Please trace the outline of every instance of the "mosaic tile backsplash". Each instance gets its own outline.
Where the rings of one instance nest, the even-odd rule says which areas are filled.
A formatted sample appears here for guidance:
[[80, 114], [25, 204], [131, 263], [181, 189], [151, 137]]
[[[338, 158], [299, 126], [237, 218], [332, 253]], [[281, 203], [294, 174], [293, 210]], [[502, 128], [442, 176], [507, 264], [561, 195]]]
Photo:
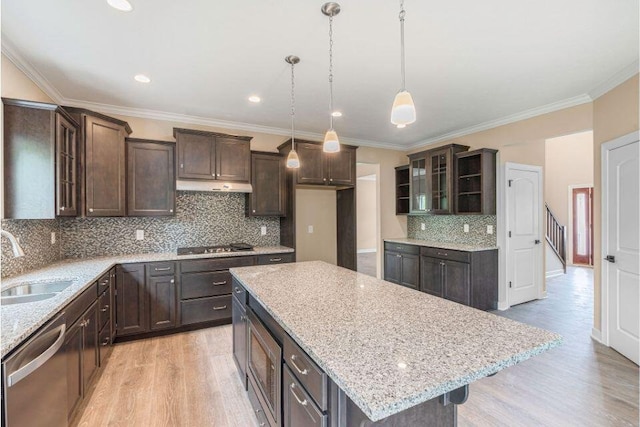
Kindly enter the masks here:
[[[279, 244], [280, 225], [277, 217], [245, 218], [245, 195], [238, 193], [224, 193], [177, 192], [175, 217], [75, 218], [64, 218], [56, 220], [2, 220], [2, 227], [20, 237], [26, 257], [14, 259], [8, 241], [2, 240], [2, 278], [16, 275], [62, 259], [152, 252], [176, 251], [176, 247], [225, 244], [236, 242], [244, 242], [257, 246], [273, 246]], [[136, 230], [144, 230], [144, 240], [135, 240]], [[57, 242], [52, 246], [50, 242], [52, 230], [57, 233]], [[261, 236], [261, 226], [266, 226], [267, 235]]]
[[[25, 253], [25, 257], [14, 258], [9, 241], [3, 238], [1, 244], [1, 276], [4, 277], [20, 274], [30, 270], [36, 269], [60, 260], [61, 252], [59, 225], [59, 220], [2, 220], [2, 229], [8, 231], [17, 237]], [[51, 245], [51, 233], [56, 232], [56, 243]]]
[[[420, 216], [408, 216], [407, 225], [407, 236], [408, 238], [477, 245], [488, 246], [496, 246], [496, 215], [422, 215]], [[486, 234], [487, 225], [492, 225], [494, 230], [494, 234]], [[464, 224], [469, 224], [469, 233], [464, 233]], [[421, 230], [421, 223], [424, 223], [426, 230]]]

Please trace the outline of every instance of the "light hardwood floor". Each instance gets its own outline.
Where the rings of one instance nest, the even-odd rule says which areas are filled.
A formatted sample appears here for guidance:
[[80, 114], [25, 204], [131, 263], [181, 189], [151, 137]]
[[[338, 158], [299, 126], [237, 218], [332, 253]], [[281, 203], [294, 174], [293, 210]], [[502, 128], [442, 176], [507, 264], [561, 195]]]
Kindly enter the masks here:
[[[565, 339], [564, 345], [545, 354], [472, 384], [469, 400], [458, 408], [460, 426], [638, 426], [638, 367], [614, 351], [594, 342], [590, 339], [593, 300], [591, 269], [570, 268], [568, 274], [548, 281], [548, 299], [520, 305], [497, 314], [561, 333]], [[116, 345], [103, 373], [96, 383], [86, 406], [73, 424], [85, 426], [257, 426], [245, 392], [241, 386], [231, 354], [231, 326], [224, 326], [185, 333]]]

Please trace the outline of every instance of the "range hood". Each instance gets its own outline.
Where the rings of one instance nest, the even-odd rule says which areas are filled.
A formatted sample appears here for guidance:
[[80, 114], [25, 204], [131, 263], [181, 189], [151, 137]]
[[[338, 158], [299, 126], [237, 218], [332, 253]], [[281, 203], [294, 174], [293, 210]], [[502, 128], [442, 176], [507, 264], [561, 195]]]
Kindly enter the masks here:
[[212, 181], [180, 180], [176, 180], [176, 190], [181, 191], [217, 192], [252, 193], [252, 185], [247, 183], [225, 182]]

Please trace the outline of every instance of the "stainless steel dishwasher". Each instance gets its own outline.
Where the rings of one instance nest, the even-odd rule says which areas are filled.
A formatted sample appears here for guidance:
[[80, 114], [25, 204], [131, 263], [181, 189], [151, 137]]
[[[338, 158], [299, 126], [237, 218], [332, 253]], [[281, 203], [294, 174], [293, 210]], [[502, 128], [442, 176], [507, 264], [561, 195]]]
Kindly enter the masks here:
[[63, 313], [43, 327], [30, 339], [2, 363], [3, 377], [3, 414], [5, 427], [18, 427], [27, 426], [31, 427], [44, 426], [56, 427], [68, 425], [67, 414], [67, 365], [63, 345], [65, 338], [66, 327]]

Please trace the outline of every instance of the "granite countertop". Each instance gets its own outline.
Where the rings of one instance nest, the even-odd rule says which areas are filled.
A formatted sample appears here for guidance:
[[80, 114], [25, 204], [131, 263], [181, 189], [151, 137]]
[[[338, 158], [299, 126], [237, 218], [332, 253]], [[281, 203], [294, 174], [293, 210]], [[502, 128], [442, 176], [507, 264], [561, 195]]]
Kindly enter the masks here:
[[388, 238], [383, 240], [387, 242], [405, 244], [418, 246], [433, 247], [452, 250], [456, 250], [472, 252], [477, 251], [494, 250], [499, 248], [497, 246], [475, 245], [447, 242], [426, 240], [405, 238]]
[[216, 254], [186, 255], [177, 256], [176, 252], [152, 253], [65, 260], [15, 277], [2, 279], [2, 290], [29, 282], [41, 282], [59, 279], [73, 279], [74, 283], [69, 287], [54, 297], [46, 300], [28, 303], [0, 306], [0, 322], [1, 326], [0, 341], [1, 358], [5, 356], [41, 326], [54, 317], [57, 313], [101, 276], [115, 265], [120, 264], [165, 261], [171, 261], [216, 258], [294, 252], [292, 248], [281, 246], [272, 247], [257, 247], [252, 251], [233, 252]]
[[559, 335], [355, 272], [319, 261], [290, 264], [233, 268], [231, 272], [280, 325], [309, 355], [372, 421], [377, 421], [504, 369], [559, 345], [563, 338]]

